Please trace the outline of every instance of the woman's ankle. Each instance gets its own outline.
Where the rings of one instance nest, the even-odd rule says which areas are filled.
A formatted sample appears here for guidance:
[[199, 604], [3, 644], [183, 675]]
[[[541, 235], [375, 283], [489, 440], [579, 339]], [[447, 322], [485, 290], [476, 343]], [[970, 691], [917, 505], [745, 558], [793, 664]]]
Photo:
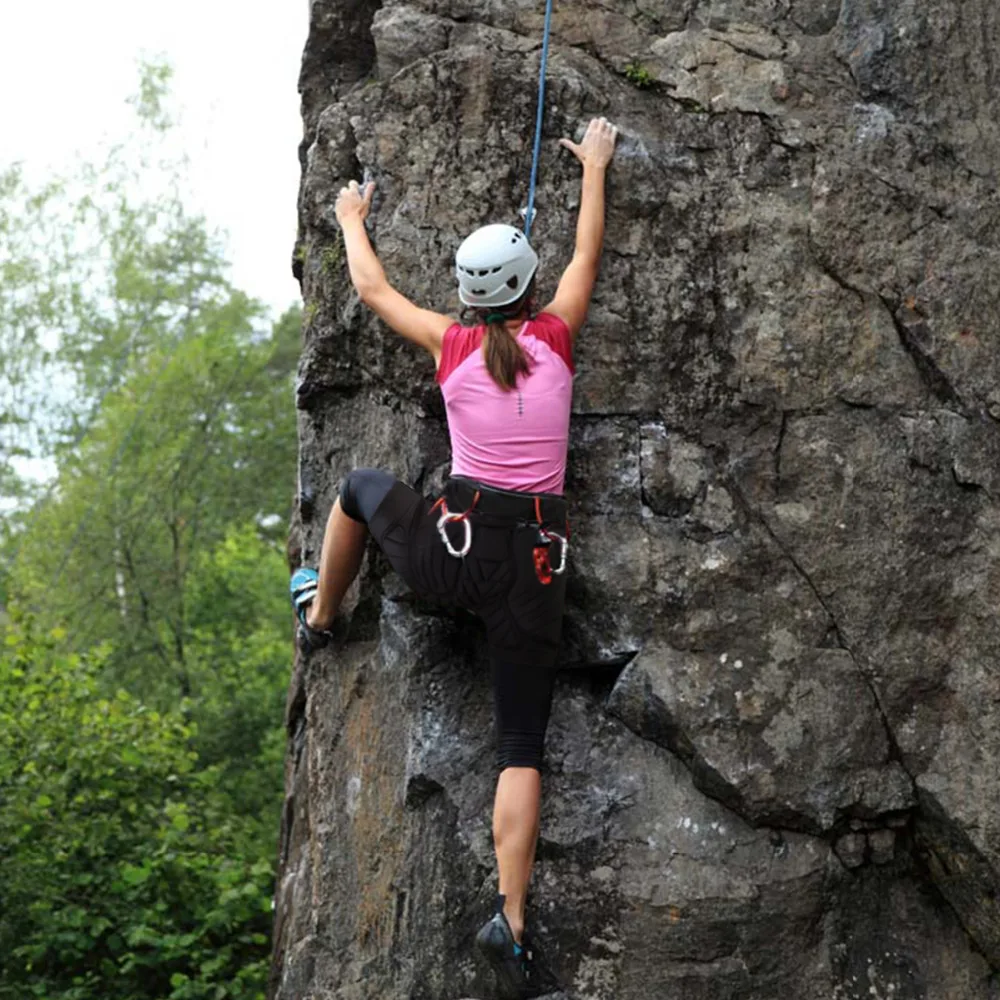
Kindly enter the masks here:
[[519, 915], [505, 906], [503, 912], [506, 920], [514, 938], [517, 943], [521, 943], [524, 931], [524, 920], [523, 915]]
[[318, 631], [324, 631], [329, 629], [333, 621], [334, 614], [321, 614], [314, 604], [309, 606], [306, 612], [306, 623], [308, 627]]

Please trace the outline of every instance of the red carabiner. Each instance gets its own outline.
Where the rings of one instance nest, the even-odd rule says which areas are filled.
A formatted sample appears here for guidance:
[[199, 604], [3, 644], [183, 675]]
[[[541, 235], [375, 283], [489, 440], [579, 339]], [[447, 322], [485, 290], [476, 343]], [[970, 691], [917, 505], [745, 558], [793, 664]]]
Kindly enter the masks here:
[[534, 562], [536, 574], [540, 582], [544, 585], [549, 585], [552, 581], [552, 569], [549, 557], [548, 546], [538, 546], [534, 548]]

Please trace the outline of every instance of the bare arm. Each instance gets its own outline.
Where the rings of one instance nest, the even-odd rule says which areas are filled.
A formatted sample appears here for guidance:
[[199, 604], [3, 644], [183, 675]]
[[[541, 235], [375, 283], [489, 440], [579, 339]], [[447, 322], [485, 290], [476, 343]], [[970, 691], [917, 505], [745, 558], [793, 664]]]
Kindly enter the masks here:
[[602, 118], [592, 120], [580, 146], [567, 139], [560, 140], [561, 144], [572, 151], [581, 162], [583, 169], [580, 206], [577, 224], [575, 249], [574, 254], [559, 283], [555, 297], [545, 311], [559, 316], [567, 325], [574, 340], [584, 322], [592, 291], [598, 275], [604, 235], [605, 199], [604, 194], [606, 169], [613, 155], [618, 129]]
[[393, 330], [427, 350], [439, 363], [444, 332], [455, 322], [452, 318], [417, 306], [391, 286], [369, 240], [364, 224], [374, 192], [374, 184], [370, 183], [363, 195], [356, 181], [351, 181], [349, 186], [341, 190], [336, 203], [337, 218], [342, 228], [351, 280], [361, 299]]

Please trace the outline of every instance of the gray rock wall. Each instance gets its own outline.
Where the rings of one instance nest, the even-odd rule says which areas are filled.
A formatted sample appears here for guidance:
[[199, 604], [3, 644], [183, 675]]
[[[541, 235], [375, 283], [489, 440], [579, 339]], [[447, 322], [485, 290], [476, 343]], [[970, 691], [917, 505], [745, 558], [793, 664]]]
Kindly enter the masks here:
[[[980, 1000], [1000, 996], [1000, 626], [1000, 203], [996, 191], [1000, 136], [1000, 7], [990, 0], [556, 0], [536, 229], [545, 297], [571, 254], [580, 171], [555, 141], [603, 113], [622, 128], [608, 182], [607, 247], [590, 317], [579, 342], [569, 483], [574, 530], [563, 664], [550, 733], [543, 822], [532, 908], [550, 967], [578, 1000], [861, 1000]], [[332, 206], [339, 186], [368, 169], [379, 184], [371, 232], [391, 278], [404, 293], [444, 311], [458, 311], [450, 264], [460, 238], [485, 221], [513, 221], [526, 198], [544, 2], [540, 0], [313, 0], [301, 82], [305, 134], [296, 267], [307, 307], [299, 390], [301, 455], [294, 557], [314, 561], [339, 477], [355, 465], [384, 466], [431, 494], [448, 474], [447, 433], [430, 360], [382, 327], [352, 296]], [[488, 816], [493, 782], [490, 701], [481, 632], [474, 620], [416, 602], [372, 552], [351, 602], [350, 643], [297, 663], [288, 702], [289, 749], [272, 990], [273, 1000], [440, 1000], [493, 994], [469, 947], [495, 891]]]

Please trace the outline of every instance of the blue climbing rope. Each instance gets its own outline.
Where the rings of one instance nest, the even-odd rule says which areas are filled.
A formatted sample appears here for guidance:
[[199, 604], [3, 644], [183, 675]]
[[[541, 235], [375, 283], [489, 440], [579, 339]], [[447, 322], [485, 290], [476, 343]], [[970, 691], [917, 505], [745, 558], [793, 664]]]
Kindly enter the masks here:
[[531, 230], [534, 213], [534, 204], [544, 109], [545, 85], [553, 0], [546, 0], [546, 8], [539, 80], [539, 88], [532, 164], [524, 230], [526, 238], [530, 239]]

